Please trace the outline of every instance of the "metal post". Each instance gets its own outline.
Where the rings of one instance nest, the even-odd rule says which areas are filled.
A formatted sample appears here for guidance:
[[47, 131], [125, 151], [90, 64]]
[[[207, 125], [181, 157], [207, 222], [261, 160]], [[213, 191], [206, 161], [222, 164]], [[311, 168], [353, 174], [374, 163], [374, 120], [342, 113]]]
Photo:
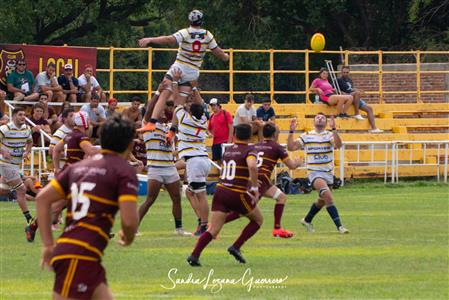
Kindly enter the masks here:
[[152, 97], [152, 59], [153, 49], [154, 48], [150, 47], [148, 49], [148, 73], [147, 77], [148, 83], [148, 99], [149, 101]]
[[32, 148], [31, 154], [30, 165], [31, 163], [30, 168], [30, 175], [33, 176], [34, 176], [34, 155], [35, 153], [33, 147]]
[[309, 98], [310, 94], [309, 85], [310, 87], [309, 74], [309, 51], [307, 48], [305, 51], [305, 84], [306, 94], [305, 103], [310, 103], [310, 99]]
[[114, 63], [114, 48], [112, 47], [110, 47], [109, 66], [109, 92], [111, 99], [114, 95], [113, 81]]
[[437, 167], [437, 182], [440, 182], [440, 144], [437, 144], [437, 163], [436, 161]]
[[341, 184], [343, 187], [344, 183], [344, 175], [345, 169], [344, 171], [345, 165], [345, 145], [344, 143], [340, 149], [340, 177], [342, 184]]
[[416, 51], [416, 76], [417, 94], [417, 103], [422, 103], [421, 98], [421, 84], [420, 71], [421, 73], [420, 66], [421, 62], [420, 61], [420, 50]]
[[234, 84], [233, 75], [234, 71], [233, 62], [234, 64], [233, 57], [233, 48], [230, 48], [229, 51], [229, 103], [235, 103], [234, 98]]
[[396, 145], [393, 141], [391, 151], [391, 158], [392, 156], [391, 163], [391, 183], [394, 183], [395, 181], [395, 151]]
[[385, 146], [385, 151], [384, 168], [384, 184], [388, 183], [387, 182], [387, 173], [388, 157], [388, 143], [386, 143]]
[[444, 159], [444, 183], [447, 183], [448, 164], [448, 153], [449, 155], [448, 150], [449, 144], [447, 141], [445, 144], [445, 150], [444, 154], [445, 152]]
[[384, 103], [383, 92], [383, 85], [382, 83], [383, 79], [382, 70], [383, 68], [382, 63], [383, 65], [382, 58], [382, 52], [380, 49], [378, 52], [379, 74], [378, 73], [379, 88], [379, 99], [381, 104]]
[[270, 49], [269, 56], [270, 77], [270, 100], [273, 101], [274, 99], [274, 53], [273, 49]]

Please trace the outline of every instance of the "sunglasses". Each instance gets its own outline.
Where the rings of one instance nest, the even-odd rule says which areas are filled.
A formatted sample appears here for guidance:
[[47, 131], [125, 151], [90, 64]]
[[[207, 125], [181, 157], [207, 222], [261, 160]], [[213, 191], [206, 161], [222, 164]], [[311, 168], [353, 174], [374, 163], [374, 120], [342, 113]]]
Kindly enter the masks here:
[[26, 66], [26, 64], [24, 63], [19, 63], [16, 65], [21, 66]]

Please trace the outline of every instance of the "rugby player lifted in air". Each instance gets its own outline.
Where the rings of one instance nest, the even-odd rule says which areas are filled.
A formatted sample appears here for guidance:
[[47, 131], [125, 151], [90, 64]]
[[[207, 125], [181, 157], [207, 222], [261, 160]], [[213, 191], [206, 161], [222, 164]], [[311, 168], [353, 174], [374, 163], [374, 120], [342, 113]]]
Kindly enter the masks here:
[[[183, 105], [187, 96], [188, 96], [192, 89], [190, 82], [198, 80], [202, 63], [207, 49], [210, 49], [215, 56], [224, 61], [229, 61], [229, 56], [218, 45], [211, 32], [201, 27], [203, 23], [203, 13], [198, 10], [192, 10], [189, 14], [190, 27], [181, 30], [169, 36], [164, 36], [143, 38], [138, 41], [140, 47], [144, 47], [149, 44], [173, 45], [178, 44], [179, 46], [176, 61], [172, 65], [165, 76], [162, 85], [167, 87], [162, 92], [155, 107], [150, 120], [140, 131], [146, 131], [155, 130], [157, 120], [164, 108], [171, 91], [171, 86], [170, 82], [173, 81], [173, 73], [175, 69], [181, 70], [182, 76], [178, 82], [174, 81], [173, 84], [179, 84], [179, 96], [175, 98], [175, 106]], [[168, 139], [171, 140], [174, 136], [174, 131], [168, 132]]]
[[333, 201], [333, 197], [330, 188], [333, 185], [334, 149], [342, 147], [342, 141], [336, 130], [336, 125], [333, 116], [330, 118], [329, 122], [332, 132], [325, 130], [327, 123], [328, 123], [325, 114], [319, 113], [314, 117], [314, 124], [315, 130], [304, 133], [295, 142], [293, 135], [297, 125], [296, 118], [291, 121], [288, 139], [288, 151], [294, 151], [303, 148], [305, 149], [308, 178], [314, 188], [318, 193], [318, 199], [312, 205], [307, 215], [301, 220], [301, 224], [304, 225], [309, 232], [314, 232], [311, 221], [324, 205], [337, 228], [338, 232], [345, 234], [349, 232], [341, 223], [338, 211]]
[[[264, 141], [261, 142], [254, 145], [257, 155], [258, 178], [259, 184], [259, 194], [260, 198], [256, 201], [260, 201], [262, 196], [276, 200], [276, 203], [274, 209], [274, 227], [272, 233], [274, 237], [289, 238], [293, 237], [294, 233], [281, 227], [281, 220], [284, 208], [287, 198], [285, 194], [277, 187], [271, 183], [271, 175], [278, 161], [281, 160], [288, 168], [293, 170], [301, 166], [301, 161], [290, 159], [288, 154], [285, 148], [276, 142], [276, 127], [272, 124], [268, 123], [264, 125], [263, 130]], [[232, 212], [226, 217], [226, 223], [241, 217], [237, 212]]]
[[[137, 200], [138, 180], [134, 169], [127, 160], [132, 150], [135, 133], [135, 124], [118, 116], [107, 120], [101, 129], [101, 142], [102, 152], [78, 163], [69, 166], [61, 172], [38, 194], [36, 202], [42, 241], [42, 267], [48, 267], [54, 270], [55, 276], [53, 299], [113, 299], [113, 295], [107, 285], [105, 271], [101, 263], [102, 256], [109, 241], [109, 235], [116, 213], [120, 208], [121, 226], [119, 244], [126, 246], [132, 244], [138, 225]], [[51, 205], [62, 198], [67, 199], [68, 205], [64, 232], [54, 243], [51, 228]]]

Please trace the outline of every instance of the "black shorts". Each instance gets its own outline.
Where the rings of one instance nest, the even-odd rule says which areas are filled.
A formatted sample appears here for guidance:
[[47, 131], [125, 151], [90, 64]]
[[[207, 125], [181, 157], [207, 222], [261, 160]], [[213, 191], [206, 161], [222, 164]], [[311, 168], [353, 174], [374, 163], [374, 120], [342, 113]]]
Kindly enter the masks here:
[[221, 161], [222, 159], [222, 144], [215, 144], [211, 146], [212, 154], [212, 160], [215, 161]]

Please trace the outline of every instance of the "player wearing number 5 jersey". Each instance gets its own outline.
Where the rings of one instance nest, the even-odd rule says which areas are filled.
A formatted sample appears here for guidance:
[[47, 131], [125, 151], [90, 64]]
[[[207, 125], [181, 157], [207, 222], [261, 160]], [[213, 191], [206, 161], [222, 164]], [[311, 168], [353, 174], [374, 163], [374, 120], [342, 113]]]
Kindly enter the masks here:
[[333, 115], [329, 122], [332, 132], [325, 130], [327, 123], [327, 119], [324, 114], [318, 113], [314, 119], [314, 124], [315, 130], [302, 134], [298, 140], [293, 140], [293, 134], [297, 124], [296, 119], [292, 120], [288, 137], [288, 150], [292, 151], [304, 148], [305, 152], [308, 177], [314, 189], [318, 191], [318, 199], [312, 205], [309, 212], [300, 222], [304, 225], [309, 232], [313, 232], [312, 220], [317, 213], [325, 206], [330, 216], [334, 222], [339, 232], [343, 234], [349, 232], [341, 223], [338, 211], [333, 201], [333, 196], [330, 189], [333, 183], [334, 148], [339, 148], [343, 145], [337, 132]]
[[187, 260], [191, 266], [200, 266], [199, 258], [202, 251], [220, 231], [225, 221], [227, 214], [233, 211], [246, 216], [250, 221], [234, 244], [228, 248], [228, 252], [238, 261], [242, 264], [246, 262], [240, 252], [241, 246], [258, 231], [263, 222], [263, 218], [260, 210], [257, 206], [257, 200], [259, 196], [257, 181], [257, 155], [253, 146], [248, 145], [251, 135], [251, 126], [248, 124], [242, 124], [235, 127], [235, 144], [227, 148], [223, 156], [223, 165], [219, 182], [212, 201], [211, 225], [209, 229], [201, 235], [192, 253]]
[[[171, 92], [171, 81], [174, 85], [179, 83], [180, 94], [175, 99], [175, 106], [184, 104], [186, 98], [189, 94], [191, 90], [190, 82], [198, 80], [200, 69], [207, 49], [211, 50], [215, 56], [224, 61], [228, 61], [229, 57], [218, 45], [211, 32], [201, 27], [203, 23], [203, 12], [194, 9], [189, 15], [190, 27], [181, 30], [169, 36], [163, 36], [151, 38], [143, 38], [138, 41], [140, 47], [144, 47], [148, 44], [157, 44], [168, 45], [179, 44], [176, 60], [165, 76], [162, 86], [169, 86], [163, 90], [156, 105], [149, 123], [142, 129], [147, 130], [154, 130], [158, 118], [165, 106], [165, 103]], [[178, 82], [173, 80], [173, 74], [176, 70], [180, 70], [182, 75]]]
[[[138, 182], [134, 168], [128, 164], [127, 159], [133, 148], [133, 140], [135, 133], [134, 124], [117, 116], [106, 121], [101, 130], [101, 141], [102, 153], [89, 158], [70, 166], [60, 173], [38, 195], [36, 201], [43, 248], [42, 257], [42, 266], [52, 267], [56, 274], [55, 278], [53, 299], [114, 299], [107, 285], [104, 268], [101, 264], [101, 260], [109, 240], [109, 235], [116, 213], [120, 208], [121, 224], [122, 229], [119, 233], [120, 239], [119, 243], [124, 246], [131, 244], [134, 238], [138, 224], [137, 205], [137, 198]], [[65, 230], [54, 245], [51, 229], [51, 204], [62, 197], [66, 198], [68, 202]]]
[[[281, 224], [281, 220], [285, 204], [287, 200], [286, 196], [279, 188], [272, 184], [271, 177], [274, 168], [280, 159], [289, 169], [297, 169], [302, 163], [298, 160], [294, 160], [290, 159], [286, 149], [275, 141], [276, 127], [273, 125], [268, 123], [264, 125], [263, 130], [264, 141], [253, 145], [257, 153], [257, 162], [260, 200], [262, 196], [276, 200], [276, 203], [274, 209], [274, 227], [272, 233], [274, 237], [289, 238], [295, 235], [290, 231], [282, 228]], [[240, 217], [238, 213], [232, 212], [225, 218], [227, 223]]]

